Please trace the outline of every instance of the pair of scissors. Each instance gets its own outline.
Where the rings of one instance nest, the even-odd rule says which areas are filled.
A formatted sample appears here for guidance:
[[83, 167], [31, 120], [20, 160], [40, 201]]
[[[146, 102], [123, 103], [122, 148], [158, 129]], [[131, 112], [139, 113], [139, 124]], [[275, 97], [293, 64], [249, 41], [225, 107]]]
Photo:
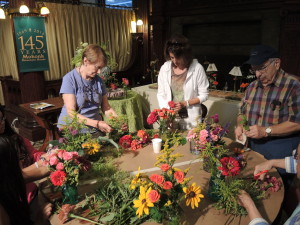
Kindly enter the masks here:
[[268, 170], [265, 170], [261, 171], [258, 173], [254, 175], [254, 179], [257, 180], [260, 176], [261, 175], [265, 173], [266, 173], [270, 172]]

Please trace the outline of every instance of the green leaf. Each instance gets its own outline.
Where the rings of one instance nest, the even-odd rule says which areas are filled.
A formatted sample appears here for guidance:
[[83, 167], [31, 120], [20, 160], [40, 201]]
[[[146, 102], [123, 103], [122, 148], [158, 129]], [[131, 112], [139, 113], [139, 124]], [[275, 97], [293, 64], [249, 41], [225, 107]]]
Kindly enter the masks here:
[[101, 141], [105, 141], [110, 143], [116, 147], [118, 149], [119, 149], [119, 145], [113, 141], [113, 140], [106, 137], [102, 137], [100, 136], [96, 139], [100, 142]]
[[113, 220], [116, 214], [114, 213], [110, 213], [109, 215], [101, 218], [100, 219], [101, 222], [108, 222]]

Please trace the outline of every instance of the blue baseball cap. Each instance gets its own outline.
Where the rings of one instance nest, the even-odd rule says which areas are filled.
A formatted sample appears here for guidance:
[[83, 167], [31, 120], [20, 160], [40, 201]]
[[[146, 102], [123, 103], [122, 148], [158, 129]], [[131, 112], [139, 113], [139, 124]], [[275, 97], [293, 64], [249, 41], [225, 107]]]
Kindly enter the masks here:
[[260, 65], [267, 61], [268, 59], [273, 58], [279, 58], [279, 54], [278, 51], [271, 47], [266, 45], [258, 45], [252, 49], [250, 53], [250, 58], [243, 64]]

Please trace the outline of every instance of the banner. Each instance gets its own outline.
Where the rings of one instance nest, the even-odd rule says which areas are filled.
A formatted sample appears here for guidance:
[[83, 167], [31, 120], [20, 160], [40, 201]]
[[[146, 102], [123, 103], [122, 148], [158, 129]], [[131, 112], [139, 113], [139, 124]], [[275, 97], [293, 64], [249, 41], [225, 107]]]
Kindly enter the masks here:
[[46, 38], [45, 25], [44, 27], [45, 17], [29, 17], [25, 16], [23, 17], [14, 17], [14, 26], [16, 45], [16, 49], [18, 61], [19, 69], [20, 72], [25, 72], [40, 71], [49, 70], [48, 56]]

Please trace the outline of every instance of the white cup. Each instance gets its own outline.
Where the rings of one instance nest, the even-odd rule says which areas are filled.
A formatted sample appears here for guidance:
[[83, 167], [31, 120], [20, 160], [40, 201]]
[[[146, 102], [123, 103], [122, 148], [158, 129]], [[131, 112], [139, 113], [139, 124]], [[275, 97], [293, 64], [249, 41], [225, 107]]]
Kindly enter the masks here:
[[154, 153], [158, 154], [160, 152], [162, 143], [162, 139], [158, 138], [154, 138], [153, 140], [152, 138], [153, 149]]

